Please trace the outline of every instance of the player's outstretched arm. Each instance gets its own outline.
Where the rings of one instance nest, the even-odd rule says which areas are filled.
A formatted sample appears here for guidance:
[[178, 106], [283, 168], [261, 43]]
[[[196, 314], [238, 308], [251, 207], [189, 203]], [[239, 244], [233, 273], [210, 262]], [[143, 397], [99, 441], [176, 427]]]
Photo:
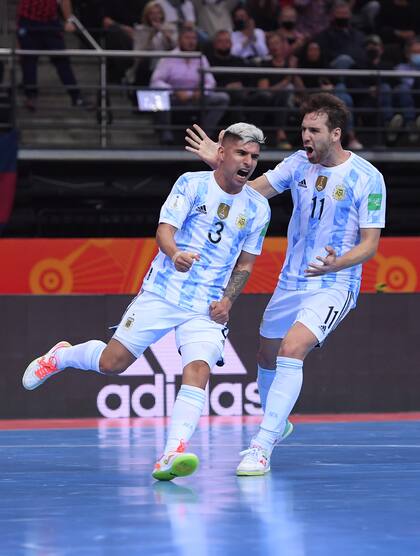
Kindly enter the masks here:
[[246, 252], [242, 251], [233, 270], [221, 301], [213, 302], [210, 305], [210, 315], [211, 319], [220, 324], [225, 324], [229, 319], [229, 312], [234, 302], [238, 297], [242, 291], [252, 271], [256, 256]]
[[[194, 123], [193, 129], [188, 128], [186, 131], [187, 134], [185, 138], [186, 142], [190, 145], [185, 146], [186, 150], [196, 155], [213, 169], [218, 168], [218, 150], [219, 144], [211, 140], [201, 127]], [[223, 130], [219, 135], [219, 142], [223, 136]]]
[[199, 260], [199, 254], [179, 250], [176, 244], [174, 237], [177, 228], [167, 223], [160, 223], [157, 230], [156, 239], [160, 250], [171, 259], [177, 271], [182, 272], [188, 272], [193, 264], [195, 260]]

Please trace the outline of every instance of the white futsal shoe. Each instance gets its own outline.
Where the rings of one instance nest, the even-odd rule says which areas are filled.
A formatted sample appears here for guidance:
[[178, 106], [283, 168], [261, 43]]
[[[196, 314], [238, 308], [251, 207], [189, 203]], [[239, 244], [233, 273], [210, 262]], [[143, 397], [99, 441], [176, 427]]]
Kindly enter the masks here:
[[[241, 476], [257, 476], [267, 474], [270, 470], [270, 456], [267, 451], [256, 443], [251, 443], [251, 447], [239, 453], [243, 458], [238, 466], [236, 470], [236, 475]], [[280, 441], [282, 441], [290, 435], [293, 431], [293, 425], [288, 419], [286, 422], [285, 428], [281, 437]]]
[[57, 367], [57, 362], [55, 353], [58, 349], [63, 348], [71, 347], [70, 343], [66, 341], [61, 341], [55, 345], [44, 355], [35, 359], [35, 360], [31, 362], [25, 371], [22, 379], [22, 383], [25, 389], [29, 390], [33, 390], [38, 387], [50, 377], [61, 371]]

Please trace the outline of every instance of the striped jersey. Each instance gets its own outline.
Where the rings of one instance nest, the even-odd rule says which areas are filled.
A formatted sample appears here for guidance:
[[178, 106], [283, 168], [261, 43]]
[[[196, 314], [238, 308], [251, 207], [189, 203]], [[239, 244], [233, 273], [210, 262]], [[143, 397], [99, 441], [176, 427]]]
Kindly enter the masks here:
[[18, 16], [35, 21], [44, 22], [55, 21], [58, 17], [58, 4], [57, 0], [20, 0], [18, 8]]
[[207, 314], [212, 301], [221, 299], [241, 250], [257, 255], [261, 252], [264, 238], [270, 219], [270, 210], [267, 200], [247, 184], [238, 194], [228, 194], [219, 187], [211, 171], [184, 173], [175, 183], [161, 210], [159, 222], [169, 224], [177, 228], [174, 238], [179, 250], [197, 253], [201, 256], [199, 261], [195, 261], [188, 273], [178, 272], [169, 257], [159, 250], [146, 275], [142, 285], [143, 289], [154, 293], [181, 307]]
[[322, 288], [340, 284], [357, 295], [360, 287], [362, 264], [318, 277], [306, 277], [304, 271], [312, 261], [319, 264], [317, 256], [326, 257], [325, 246], [331, 246], [337, 251], [337, 256], [341, 256], [360, 243], [360, 228], [383, 228], [385, 224], [386, 191], [382, 174], [370, 163], [353, 153], [344, 163], [333, 167], [327, 167], [309, 162], [305, 151], [301, 150], [288, 157], [265, 175], [272, 187], [280, 193], [290, 188], [293, 201], [293, 211], [287, 232], [288, 246], [283, 266], [279, 278], [278, 286], [285, 289], [306, 290]]

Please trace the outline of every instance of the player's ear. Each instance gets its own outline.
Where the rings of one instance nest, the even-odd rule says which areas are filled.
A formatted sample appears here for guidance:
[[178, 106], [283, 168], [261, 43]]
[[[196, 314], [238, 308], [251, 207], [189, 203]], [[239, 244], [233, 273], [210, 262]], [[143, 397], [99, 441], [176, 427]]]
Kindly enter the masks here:
[[219, 160], [223, 160], [224, 158], [225, 149], [223, 145], [219, 145], [218, 150], [218, 156]]
[[338, 127], [334, 129], [332, 133], [333, 133], [333, 139], [335, 142], [339, 142], [341, 140], [342, 136], [342, 132], [341, 128]]

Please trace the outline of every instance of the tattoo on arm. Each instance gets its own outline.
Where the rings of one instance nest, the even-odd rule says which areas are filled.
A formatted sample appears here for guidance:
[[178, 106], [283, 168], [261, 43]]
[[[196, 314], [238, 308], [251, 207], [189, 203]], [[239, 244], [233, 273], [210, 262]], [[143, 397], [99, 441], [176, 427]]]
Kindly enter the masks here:
[[245, 285], [250, 275], [250, 272], [245, 270], [233, 270], [232, 274], [225, 290], [224, 295], [229, 298], [232, 303], [237, 299]]

